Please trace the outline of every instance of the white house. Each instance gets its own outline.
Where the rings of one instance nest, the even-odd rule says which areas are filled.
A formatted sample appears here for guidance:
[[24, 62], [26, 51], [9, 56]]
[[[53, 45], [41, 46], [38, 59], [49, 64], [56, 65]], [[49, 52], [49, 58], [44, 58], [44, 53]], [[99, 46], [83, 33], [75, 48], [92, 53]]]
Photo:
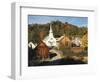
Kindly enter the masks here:
[[31, 43], [33, 42], [29, 42], [28, 44], [28, 48], [29, 47], [33, 49], [38, 45], [36, 44]]
[[49, 35], [45, 37], [43, 41], [47, 46], [51, 48], [52, 47], [56, 47], [57, 46], [56, 37], [55, 39], [53, 33], [52, 28], [50, 23], [50, 26]]
[[76, 44], [74, 45], [79, 46], [81, 45], [81, 42], [79, 37], [74, 37], [76, 38], [72, 40], [72, 44]]

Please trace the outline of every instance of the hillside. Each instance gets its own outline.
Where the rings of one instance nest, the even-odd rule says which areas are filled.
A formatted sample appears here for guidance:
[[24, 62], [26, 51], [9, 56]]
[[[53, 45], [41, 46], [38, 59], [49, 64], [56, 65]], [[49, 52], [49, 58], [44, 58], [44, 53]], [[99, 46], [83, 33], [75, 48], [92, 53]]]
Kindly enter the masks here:
[[[88, 31], [87, 27], [79, 27], [71, 24], [67, 22], [65, 23], [60, 22], [62, 21], [56, 20], [58, 21], [53, 21], [51, 22], [54, 36], [56, 38], [62, 36], [63, 34], [67, 35], [71, 40], [73, 38], [71, 37], [76, 37], [77, 36], [81, 38], [82, 38], [83, 35], [87, 34], [87, 29]], [[34, 44], [34, 42], [37, 43], [40, 39], [44, 39], [44, 37], [48, 35], [50, 24], [51, 23], [46, 23], [48, 24], [29, 24], [28, 27], [28, 41], [32, 41]]]

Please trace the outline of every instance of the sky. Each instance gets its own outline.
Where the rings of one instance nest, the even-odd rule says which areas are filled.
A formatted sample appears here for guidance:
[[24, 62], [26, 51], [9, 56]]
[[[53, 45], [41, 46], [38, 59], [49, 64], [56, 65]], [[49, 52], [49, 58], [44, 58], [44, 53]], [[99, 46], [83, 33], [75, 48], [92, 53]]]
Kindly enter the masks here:
[[67, 22], [74, 25], [81, 27], [86, 26], [88, 26], [88, 17], [76, 17], [72, 16], [74, 17], [70, 16], [46, 16], [40, 15], [42, 16], [38, 15], [29, 15], [28, 18], [28, 24], [35, 24], [35, 23], [39, 24], [43, 24], [50, 23], [52, 21], [57, 21], [58, 20], [64, 23]]

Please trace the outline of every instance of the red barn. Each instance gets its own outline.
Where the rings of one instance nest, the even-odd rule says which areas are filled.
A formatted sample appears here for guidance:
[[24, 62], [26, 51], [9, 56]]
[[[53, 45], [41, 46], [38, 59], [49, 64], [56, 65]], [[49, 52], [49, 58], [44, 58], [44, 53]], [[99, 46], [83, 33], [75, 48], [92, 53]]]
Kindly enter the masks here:
[[36, 47], [35, 50], [35, 52], [38, 57], [39, 58], [44, 60], [45, 59], [49, 57], [49, 49], [43, 41], [40, 41]]

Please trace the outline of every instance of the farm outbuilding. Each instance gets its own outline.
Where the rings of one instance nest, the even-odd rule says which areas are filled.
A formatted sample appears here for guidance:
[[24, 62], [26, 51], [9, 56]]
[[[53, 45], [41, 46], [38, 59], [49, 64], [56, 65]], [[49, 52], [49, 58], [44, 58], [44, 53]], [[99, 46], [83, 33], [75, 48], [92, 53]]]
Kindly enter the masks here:
[[42, 41], [40, 41], [37, 46], [36, 46], [34, 50], [35, 52], [35, 53], [39, 59], [45, 59], [49, 57], [49, 49], [47, 45]]

